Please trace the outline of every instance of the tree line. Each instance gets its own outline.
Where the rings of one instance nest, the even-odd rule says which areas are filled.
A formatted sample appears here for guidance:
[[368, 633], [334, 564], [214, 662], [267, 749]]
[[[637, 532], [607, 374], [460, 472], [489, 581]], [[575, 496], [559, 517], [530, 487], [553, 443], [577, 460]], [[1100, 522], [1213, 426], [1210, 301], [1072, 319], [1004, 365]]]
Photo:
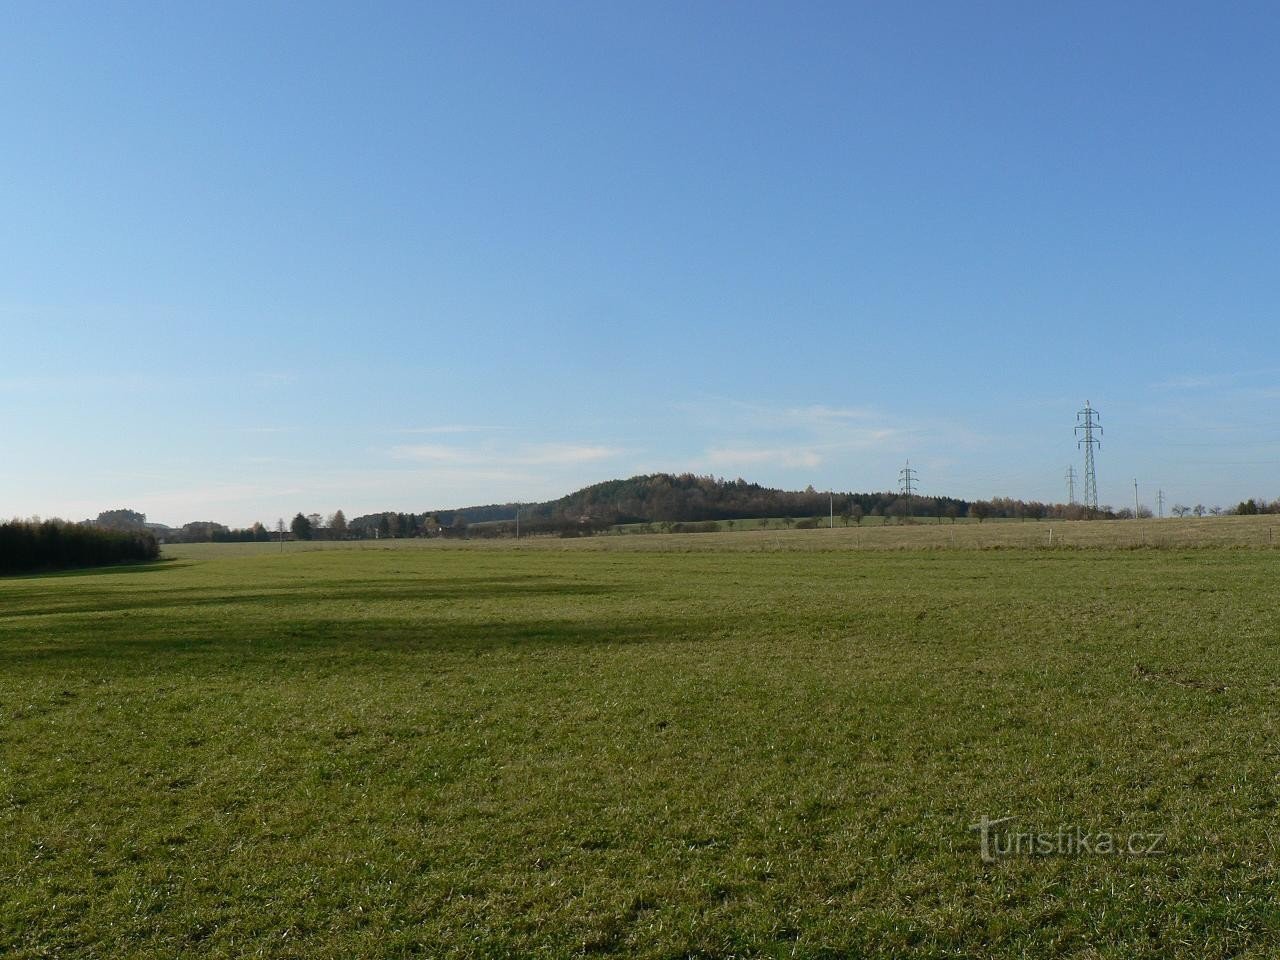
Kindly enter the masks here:
[[159, 545], [153, 534], [145, 530], [118, 530], [57, 520], [31, 521], [14, 520], [0, 525], [0, 575], [154, 560], [159, 558]]
[[1239, 515], [1280, 514], [1280, 498], [1269, 502], [1264, 498], [1251, 498], [1238, 504], [1234, 512]]
[[[810, 486], [801, 491], [789, 491], [707, 475], [659, 473], [601, 482], [547, 502], [497, 504], [416, 512], [387, 511], [359, 516], [348, 521], [341, 509], [329, 515], [297, 512], [289, 522], [280, 517], [271, 528], [260, 522], [238, 529], [211, 521], [194, 521], [177, 528], [147, 523], [145, 515], [129, 509], [108, 510], [81, 525], [126, 532], [150, 531], [164, 542], [274, 542], [289, 540], [510, 537], [519, 529], [521, 535], [589, 536], [620, 524], [647, 525], [646, 529], [693, 532], [734, 527], [735, 521], [769, 519], [800, 528], [827, 523], [833, 515], [845, 527], [871, 517], [905, 522], [914, 518], [933, 518], [945, 521], [1003, 519], [1030, 520], [1122, 519], [1151, 517], [1147, 507], [1115, 509], [1002, 497], [970, 501], [951, 497], [912, 495], [885, 491], [864, 493], [819, 491]], [[1170, 509], [1173, 516], [1280, 513], [1280, 499], [1252, 498], [1229, 510], [1176, 504]]]
[[[597, 483], [552, 501], [496, 504], [413, 513], [387, 511], [356, 517], [349, 522], [323, 521], [318, 514], [296, 514], [288, 530], [293, 539], [375, 539], [429, 537], [495, 538], [516, 536], [517, 524], [521, 535], [588, 536], [621, 524], [634, 524], [656, 531], [697, 532], [731, 528], [737, 520], [775, 519], [786, 526], [811, 527], [837, 520], [845, 527], [871, 517], [905, 522], [915, 518], [932, 518], [944, 521], [1122, 519], [1151, 517], [1147, 507], [1118, 509], [1000, 497], [970, 501], [952, 497], [914, 495], [908, 498], [897, 492], [827, 492], [809, 487], [802, 491], [786, 491], [748, 482], [686, 473], [646, 475]], [[1280, 512], [1280, 500], [1272, 503], [1250, 500], [1235, 512]], [[1174, 515], [1221, 515], [1222, 508], [1173, 506]]]

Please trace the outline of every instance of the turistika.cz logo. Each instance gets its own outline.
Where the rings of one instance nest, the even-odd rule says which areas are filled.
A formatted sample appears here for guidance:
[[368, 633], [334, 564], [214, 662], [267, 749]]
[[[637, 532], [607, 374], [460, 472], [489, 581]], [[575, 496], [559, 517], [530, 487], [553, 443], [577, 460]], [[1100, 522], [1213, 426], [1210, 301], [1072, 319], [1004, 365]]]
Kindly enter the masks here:
[[1061, 826], [1055, 833], [1013, 829], [1013, 816], [992, 819], [984, 815], [970, 829], [978, 833], [980, 854], [983, 861], [989, 863], [1011, 856], [1155, 856], [1165, 853], [1166, 834], [1151, 832], [1120, 833], [1109, 831], [1089, 832], [1078, 826]]

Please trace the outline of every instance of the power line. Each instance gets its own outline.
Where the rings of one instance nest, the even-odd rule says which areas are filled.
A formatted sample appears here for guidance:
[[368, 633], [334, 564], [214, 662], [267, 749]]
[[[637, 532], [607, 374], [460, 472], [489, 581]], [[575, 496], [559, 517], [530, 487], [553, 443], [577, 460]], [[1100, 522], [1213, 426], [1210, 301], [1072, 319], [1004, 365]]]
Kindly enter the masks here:
[[1094, 437], [1095, 430], [1100, 436], [1103, 432], [1099, 414], [1086, 400], [1085, 408], [1077, 412], [1077, 424], [1074, 429], [1077, 439], [1077, 448], [1083, 448], [1085, 457], [1084, 464], [1085, 469], [1084, 482], [1085, 486], [1084, 497], [1084, 505], [1092, 512], [1096, 512], [1098, 508], [1097, 486], [1094, 453], [1095, 444], [1099, 449], [1102, 441]]

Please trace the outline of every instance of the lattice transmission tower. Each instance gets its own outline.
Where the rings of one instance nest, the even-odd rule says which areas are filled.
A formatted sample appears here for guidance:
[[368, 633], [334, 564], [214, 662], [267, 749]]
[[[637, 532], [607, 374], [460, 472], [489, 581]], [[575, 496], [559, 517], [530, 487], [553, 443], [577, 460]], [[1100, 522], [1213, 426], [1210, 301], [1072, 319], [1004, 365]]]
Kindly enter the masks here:
[[1100, 449], [1101, 443], [1100, 437], [1103, 433], [1099, 412], [1086, 401], [1085, 408], [1077, 412], [1077, 423], [1075, 427], [1078, 448], [1084, 448], [1084, 505], [1091, 511], [1098, 510], [1098, 503], [1095, 460], [1095, 446]]
[[1068, 505], [1075, 505], [1076, 501], [1075, 496], [1075, 486], [1077, 475], [1074, 466], [1068, 466], [1065, 473], [1064, 478], [1066, 482], [1068, 495], [1067, 501]]
[[912, 500], [918, 484], [918, 473], [910, 467], [909, 458], [899, 474], [900, 488], [905, 500], [907, 517], [912, 517]]
[[909, 499], [914, 495], [918, 482], [918, 472], [911, 468], [908, 458], [905, 465], [900, 471], [899, 477], [900, 485], [900, 489], [904, 496]]

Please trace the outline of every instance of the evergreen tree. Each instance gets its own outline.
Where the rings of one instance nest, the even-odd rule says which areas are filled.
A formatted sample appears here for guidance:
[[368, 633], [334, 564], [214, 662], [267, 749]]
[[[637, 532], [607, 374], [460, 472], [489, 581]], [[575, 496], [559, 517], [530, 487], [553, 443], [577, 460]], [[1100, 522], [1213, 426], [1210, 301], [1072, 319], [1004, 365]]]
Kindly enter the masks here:
[[331, 517], [329, 523], [329, 528], [334, 539], [346, 539], [348, 532], [348, 526], [343, 510], [339, 509]]
[[292, 520], [290, 528], [295, 539], [300, 540], [310, 540], [312, 537], [312, 527], [311, 522], [300, 511]]

